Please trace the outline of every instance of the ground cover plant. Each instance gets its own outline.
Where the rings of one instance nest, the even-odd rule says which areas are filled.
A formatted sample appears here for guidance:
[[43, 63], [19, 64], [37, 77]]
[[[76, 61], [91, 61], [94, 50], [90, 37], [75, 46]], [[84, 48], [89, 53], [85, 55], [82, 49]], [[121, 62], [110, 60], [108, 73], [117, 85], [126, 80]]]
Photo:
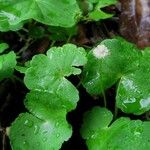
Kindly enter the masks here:
[[[143, 8], [149, 9], [149, 5], [147, 1], [138, 1], [134, 6], [132, 0], [125, 1], [109, 0], [61, 0], [57, 1], [47, 0], [38, 0], [14, 1], [0, 0], [0, 140], [1, 150], [69, 150], [75, 148], [83, 150], [145, 150], [150, 149], [150, 123], [149, 119], [150, 111], [150, 43], [149, 39], [150, 27], [148, 20], [149, 10], [142, 14]], [[130, 16], [135, 25], [133, 29], [130, 25]], [[135, 10], [135, 14], [129, 14]], [[125, 31], [130, 33], [126, 36]], [[124, 14], [128, 15], [124, 19]], [[137, 22], [141, 22], [140, 26]], [[131, 37], [130, 32], [133, 32]]]

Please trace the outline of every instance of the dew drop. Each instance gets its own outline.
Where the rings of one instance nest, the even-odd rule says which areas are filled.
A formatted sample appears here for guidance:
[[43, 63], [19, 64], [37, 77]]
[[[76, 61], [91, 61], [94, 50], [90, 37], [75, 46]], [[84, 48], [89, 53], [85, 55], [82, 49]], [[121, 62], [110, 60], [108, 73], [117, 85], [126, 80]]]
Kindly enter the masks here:
[[55, 127], [57, 127], [61, 124], [59, 122], [56, 122]]
[[97, 136], [94, 134], [90, 136], [92, 137], [91, 138], [93, 139]]
[[46, 131], [45, 129], [43, 132], [44, 135], [48, 133], [47, 129]]
[[136, 131], [134, 133], [135, 136], [140, 136], [141, 133]]
[[39, 130], [38, 126], [36, 124], [34, 127], [34, 134], [37, 134]]
[[46, 142], [47, 141], [47, 137], [44, 137], [43, 140], [43, 142]]
[[56, 135], [57, 138], [61, 136], [60, 135], [58, 132]]
[[29, 147], [28, 142], [27, 141], [23, 141], [23, 148], [28, 149]]
[[33, 126], [33, 122], [29, 120], [25, 120], [24, 125], [26, 125], [26, 126], [31, 128]]
[[27, 144], [26, 143], [26, 141], [23, 141], [23, 145]]

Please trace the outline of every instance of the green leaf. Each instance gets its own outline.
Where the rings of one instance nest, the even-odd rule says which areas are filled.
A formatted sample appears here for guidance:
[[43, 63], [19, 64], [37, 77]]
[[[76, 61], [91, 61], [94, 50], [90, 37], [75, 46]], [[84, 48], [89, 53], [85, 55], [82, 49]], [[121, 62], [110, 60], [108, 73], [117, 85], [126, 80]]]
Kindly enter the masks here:
[[7, 54], [0, 55], [0, 80], [4, 79], [5, 78], [11, 77], [12, 73], [13, 75], [14, 68], [16, 64], [16, 56], [14, 52], [10, 52]]
[[[128, 118], [123, 118], [123, 117], [118, 119], [110, 125], [110, 123], [112, 120], [112, 115], [109, 111], [104, 108], [100, 108], [96, 107], [91, 110], [85, 117], [83, 125], [81, 129], [81, 133], [83, 138], [86, 139], [86, 142], [89, 150], [139, 150], [143, 150], [150, 149], [150, 145], [149, 141], [150, 139], [150, 135], [148, 134], [150, 123], [150, 122], [143, 122], [139, 120], [131, 120]], [[95, 126], [92, 131], [92, 135], [91, 136], [86, 132], [90, 132], [91, 126]], [[99, 122], [101, 121], [102, 126], [100, 126], [98, 122]], [[89, 125], [90, 122], [90, 127]]]
[[138, 52], [136, 48], [131, 44], [124, 41], [125, 42], [123, 42], [118, 39], [109, 39], [102, 41], [99, 45], [89, 52], [88, 57], [88, 61], [84, 68], [83, 73], [83, 84], [86, 89], [89, 93], [93, 95], [96, 94], [100, 94], [105, 90], [110, 87], [119, 80], [122, 76], [123, 75], [127, 74], [135, 70], [138, 66], [139, 62], [138, 63], [138, 59], [140, 56], [140, 52]]
[[78, 67], [84, 65], [86, 62], [86, 54], [83, 48], [77, 48], [75, 45], [71, 44], [67, 44], [62, 47], [54, 47], [50, 49], [47, 53], [47, 56], [41, 54], [41, 55], [34, 56], [31, 62], [30, 63], [31, 67], [27, 69], [24, 81], [25, 81], [26, 86], [31, 90], [32, 90], [51, 93], [56, 95], [62, 99], [67, 99], [65, 100], [69, 102], [71, 100], [73, 104], [72, 107], [68, 108], [68, 110], [70, 110], [74, 108], [76, 103], [77, 102], [79, 98], [78, 96], [78, 92], [74, 86], [64, 77], [66, 77], [70, 76], [72, 74], [76, 75], [81, 73], [81, 71]]
[[58, 27], [50, 26], [49, 25], [48, 30], [51, 34], [50, 35], [50, 39], [54, 41], [66, 41], [71, 37], [75, 35], [76, 35], [77, 31], [77, 27], [76, 26], [70, 27], [72, 28], [68, 28]]
[[0, 0], [0, 22], [1, 22], [0, 26], [0, 30], [2, 31], [13, 30], [17, 30], [22, 27], [22, 26], [24, 22], [25, 21], [29, 19], [33, 19], [44, 24], [55, 26], [67, 27], [71, 27], [72, 26], [77, 22], [81, 15], [81, 12], [76, 1], [77, 0], [61, 0], [57, 1], [49, 0], [25, 0], [27, 1], [22, 0], [18, 1], [19, 0], [7, 1]]
[[9, 45], [5, 43], [1, 43], [0, 46], [0, 53], [3, 53], [8, 47], [9, 49]]
[[104, 128], [109, 125], [112, 120], [113, 117], [112, 113], [105, 108], [101, 108], [101, 110], [98, 106], [96, 107], [95, 107], [91, 110], [93, 111], [89, 111], [84, 114], [83, 123], [81, 131], [82, 132], [82, 136], [84, 139], [88, 139], [93, 136], [93, 135], [97, 130], [98, 132], [100, 128]]
[[91, 21], [92, 20], [97, 21], [101, 19], [105, 19], [109, 18], [113, 16], [113, 14], [109, 14], [104, 12], [104, 11], [101, 10], [101, 8], [103, 8], [107, 6], [112, 5], [117, 3], [117, 0], [100, 0], [102, 1], [96, 0], [88, 0], [89, 2], [94, 4], [95, 5], [95, 9], [93, 11], [89, 12], [88, 17]]
[[142, 52], [142, 57], [140, 58], [139, 65], [136, 71], [127, 75], [123, 76], [120, 81], [119, 84], [117, 92], [116, 101], [117, 99], [117, 107], [118, 107], [123, 111], [127, 113], [141, 114], [149, 110], [150, 110], [150, 84], [149, 86], [150, 80], [150, 53], [150, 49], [148, 50], [146, 52], [146, 50]]
[[24, 65], [24, 66], [17, 65], [15, 68], [18, 72], [23, 73], [25, 73], [30, 66], [30, 61], [26, 61]]
[[69, 125], [66, 121], [66, 117], [67, 113], [76, 107], [79, 97], [78, 90], [65, 78], [73, 74], [74, 75], [80, 74], [81, 70], [77, 67], [84, 65], [86, 62], [86, 51], [82, 48], [78, 48], [72, 44], [67, 44], [61, 47], [53, 47], [47, 51], [47, 55], [41, 54], [34, 56], [32, 60], [27, 63], [25, 67], [18, 67], [17, 70], [25, 74], [24, 80], [27, 87], [31, 90], [26, 96], [25, 102], [25, 107], [29, 110], [30, 114], [28, 113], [21, 114], [12, 124], [10, 128], [10, 133], [8, 134], [11, 142], [12, 149], [19, 150], [35, 149], [46, 150], [56, 150], [60, 149], [63, 142], [68, 140], [72, 133], [71, 127]]
[[40, 119], [28, 113], [26, 113], [20, 114], [18, 118], [13, 123], [9, 130], [8, 134], [11, 140], [11, 146], [12, 146], [14, 150], [28, 150], [32, 149], [39, 150], [56, 150], [60, 149], [63, 142], [68, 140], [72, 134], [71, 127], [67, 122], [65, 118], [66, 114], [66, 112], [62, 110], [57, 113], [56, 112], [51, 112], [49, 113], [50, 117], [45, 119], [45, 120]]
[[36, 39], [41, 38], [45, 36], [45, 29], [41, 26], [35, 26], [29, 30], [29, 34], [31, 37]]

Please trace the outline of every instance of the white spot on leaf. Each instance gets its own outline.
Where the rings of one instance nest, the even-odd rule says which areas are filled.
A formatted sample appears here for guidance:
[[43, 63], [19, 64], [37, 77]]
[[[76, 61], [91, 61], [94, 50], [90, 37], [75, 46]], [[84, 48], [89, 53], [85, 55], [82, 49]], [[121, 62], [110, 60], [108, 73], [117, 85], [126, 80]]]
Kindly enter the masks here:
[[104, 45], [99, 45], [93, 50], [93, 54], [96, 58], [100, 59], [105, 57], [109, 55], [109, 51], [107, 47]]

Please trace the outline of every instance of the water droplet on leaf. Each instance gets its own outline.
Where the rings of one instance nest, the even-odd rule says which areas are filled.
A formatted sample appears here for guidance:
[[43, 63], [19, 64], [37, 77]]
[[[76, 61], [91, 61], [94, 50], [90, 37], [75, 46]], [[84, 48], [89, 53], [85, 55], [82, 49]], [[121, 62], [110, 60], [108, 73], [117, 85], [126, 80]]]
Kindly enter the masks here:
[[34, 134], [37, 134], [39, 130], [39, 128], [36, 124], [34, 127]]
[[91, 138], [93, 139], [97, 136], [94, 134], [90, 136], [92, 137]]
[[58, 127], [59, 126], [59, 122], [56, 122], [55, 126]]
[[46, 142], [47, 141], [47, 137], [44, 137], [43, 140], [43, 142]]
[[25, 120], [24, 125], [29, 126], [27, 127], [32, 127], [33, 126], [33, 122], [29, 120]]
[[57, 138], [61, 136], [60, 135], [58, 132], [56, 135]]

